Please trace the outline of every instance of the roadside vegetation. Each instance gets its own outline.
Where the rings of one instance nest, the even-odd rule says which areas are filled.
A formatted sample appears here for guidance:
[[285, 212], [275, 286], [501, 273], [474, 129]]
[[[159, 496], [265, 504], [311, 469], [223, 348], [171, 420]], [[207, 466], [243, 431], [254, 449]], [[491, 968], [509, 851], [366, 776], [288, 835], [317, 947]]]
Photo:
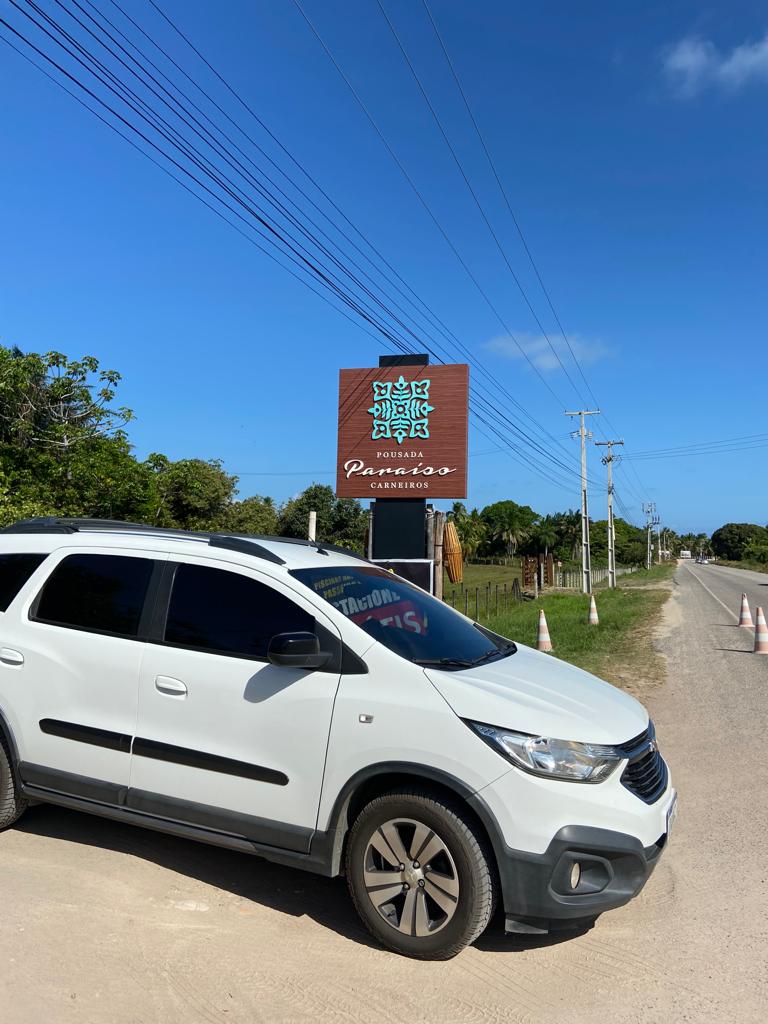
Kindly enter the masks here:
[[589, 597], [583, 594], [548, 593], [536, 601], [528, 601], [512, 606], [504, 613], [481, 616], [481, 620], [496, 632], [529, 646], [536, 646], [539, 611], [544, 608], [554, 649], [553, 656], [572, 663], [634, 694], [647, 694], [648, 688], [663, 680], [664, 659], [653, 647], [653, 632], [659, 621], [661, 610], [671, 591], [671, 578], [676, 567], [675, 563], [668, 563], [621, 578], [615, 590], [603, 590], [596, 596], [600, 625], [588, 626]]
[[750, 569], [768, 573], [768, 527], [747, 523], [727, 523], [713, 533], [710, 546], [712, 551], [718, 558], [719, 563], [739, 568]]

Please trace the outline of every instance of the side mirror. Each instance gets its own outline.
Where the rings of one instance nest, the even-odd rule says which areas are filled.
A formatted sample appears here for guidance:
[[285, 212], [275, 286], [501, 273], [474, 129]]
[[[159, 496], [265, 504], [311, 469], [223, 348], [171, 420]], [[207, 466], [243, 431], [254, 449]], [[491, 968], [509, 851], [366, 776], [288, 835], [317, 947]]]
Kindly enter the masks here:
[[268, 648], [268, 657], [270, 662], [275, 665], [303, 669], [317, 669], [323, 667], [332, 657], [331, 653], [321, 651], [318, 637], [314, 633], [305, 632], [280, 633], [271, 638]]

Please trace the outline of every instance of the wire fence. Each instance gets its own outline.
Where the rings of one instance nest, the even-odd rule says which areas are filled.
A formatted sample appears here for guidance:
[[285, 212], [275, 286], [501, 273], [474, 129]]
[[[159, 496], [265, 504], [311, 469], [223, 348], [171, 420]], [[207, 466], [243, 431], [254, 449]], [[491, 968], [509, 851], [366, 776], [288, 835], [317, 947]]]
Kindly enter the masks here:
[[[509, 583], [496, 583], [490, 582], [472, 587], [452, 588], [444, 597], [444, 601], [475, 620], [505, 612], [508, 608], [539, 595], [542, 591], [537, 588], [535, 594], [526, 594], [522, 589], [519, 579], [515, 578]], [[582, 590], [582, 574], [580, 570], [555, 572], [555, 588]], [[592, 568], [592, 584], [608, 581], [608, 567]], [[617, 576], [636, 572], [638, 567], [630, 566], [616, 567]]]
[[502, 613], [514, 604], [520, 603], [525, 599], [518, 579], [514, 578], [510, 583], [487, 583], [482, 586], [453, 588], [450, 593], [445, 599], [452, 607], [471, 617], [476, 621], [482, 616]]

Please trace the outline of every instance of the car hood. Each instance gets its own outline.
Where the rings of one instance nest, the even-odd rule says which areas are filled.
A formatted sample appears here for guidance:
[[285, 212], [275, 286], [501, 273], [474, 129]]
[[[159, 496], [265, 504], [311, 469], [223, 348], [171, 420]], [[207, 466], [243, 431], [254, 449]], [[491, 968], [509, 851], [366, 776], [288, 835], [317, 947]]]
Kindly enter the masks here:
[[600, 679], [567, 663], [518, 644], [517, 652], [505, 658], [458, 671], [452, 671], [428, 667], [425, 671], [429, 679], [459, 717], [526, 733], [573, 741], [607, 744], [621, 743], [642, 733], [648, 724], [648, 714], [637, 700]]

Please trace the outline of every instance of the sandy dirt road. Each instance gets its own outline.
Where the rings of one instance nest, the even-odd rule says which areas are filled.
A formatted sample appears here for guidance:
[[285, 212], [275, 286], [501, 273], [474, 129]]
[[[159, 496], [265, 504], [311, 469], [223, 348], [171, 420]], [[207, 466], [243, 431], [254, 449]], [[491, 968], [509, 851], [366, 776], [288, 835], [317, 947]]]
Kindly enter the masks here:
[[312, 1021], [389, 1024], [516, 1022], [707, 1022], [748, 1024], [768, 1020], [768, 855], [768, 764], [765, 735], [768, 724], [768, 659], [751, 655], [752, 633], [738, 629], [717, 598], [736, 612], [741, 589], [768, 597], [768, 581], [735, 570], [683, 565], [678, 569], [660, 644], [669, 662], [669, 681], [651, 697], [651, 710], [680, 795], [680, 815], [668, 850], [642, 896], [625, 908], [604, 916], [590, 932], [563, 941], [524, 941], [505, 938], [499, 921], [474, 947], [448, 963], [428, 964], [404, 960], [373, 945], [356, 921], [341, 880], [329, 881], [231, 853], [53, 808], [35, 807], [15, 829], [0, 836], [0, 1021], [4, 1024], [220, 1024], [295, 1024]]

